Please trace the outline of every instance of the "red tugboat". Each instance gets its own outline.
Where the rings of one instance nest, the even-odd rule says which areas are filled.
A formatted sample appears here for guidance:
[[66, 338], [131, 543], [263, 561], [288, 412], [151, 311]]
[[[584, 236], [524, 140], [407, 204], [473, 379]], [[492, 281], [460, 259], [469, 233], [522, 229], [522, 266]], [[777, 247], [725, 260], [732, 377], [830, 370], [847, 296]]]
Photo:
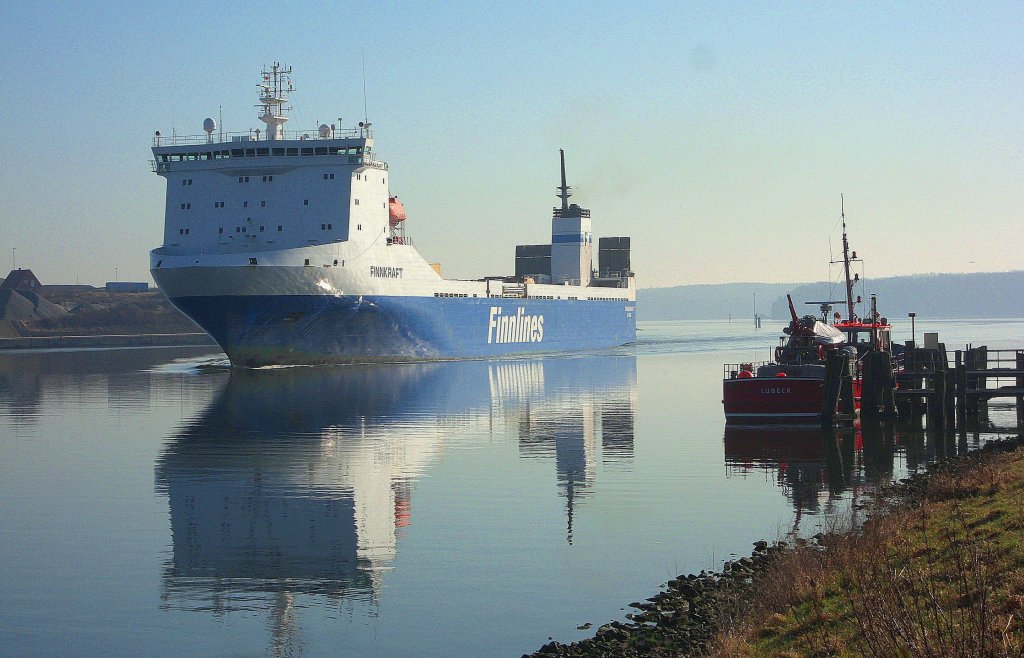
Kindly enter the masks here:
[[825, 383], [825, 363], [831, 350], [844, 350], [849, 357], [855, 403], [861, 396], [861, 357], [873, 348], [891, 353], [890, 326], [887, 319], [878, 315], [873, 297], [868, 319], [857, 317], [854, 307], [862, 298], [854, 296], [854, 284], [860, 280], [858, 274], [851, 277], [850, 263], [857, 260], [856, 252], [849, 252], [843, 211], [843, 261], [845, 280], [847, 319], [843, 319], [838, 312], [828, 320], [834, 301], [806, 303], [820, 305], [821, 318], [809, 314], [799, 318], [788, 294], [791, 321], [783, 331], [787, 335], [775, 349], [773, 362], [726, 364], [724, 369], [723, 404], [727, 423], [804, 423], [815, 422], [822, 417]]

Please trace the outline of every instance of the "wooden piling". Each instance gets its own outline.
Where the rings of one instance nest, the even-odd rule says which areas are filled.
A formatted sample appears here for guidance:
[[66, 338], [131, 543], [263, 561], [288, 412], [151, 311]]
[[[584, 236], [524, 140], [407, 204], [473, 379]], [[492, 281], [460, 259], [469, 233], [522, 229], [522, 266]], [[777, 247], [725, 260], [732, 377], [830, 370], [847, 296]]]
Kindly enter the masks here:
[[820, 416], [820, 420], [823, 427], [831, 427], [835, 420], [835, 414], [840, 393], [844, 374], [848, 368], [848, 357], [843, 351], [834, 350], [829, 352], [825, 365], [825, 376], [822, 409]]
[[862, 421], [873, 421], [879, 419], [879, 408], [881, 397], [881, 392], [878, 385], [879, 376], [877, 369], [876, 351], [872, 350], [866, 353], [862, 359], [862, 368], [861, 405], [860, 409]]
[[939, 365], [945, 374], [945, 382], [946, 384], [942, 401], [944, 409], [944, 417], [949, 425], [952, 426], [955, 419], [955, 372], [950, 371], [947, 351], [944, 343], [939, 343]]
[[965, 415], [967, 402], [966, 399], [966, 366], [964, 362], [964, 354], [963, 350], [955, 350], [954, 386], [956, 399], [956, 423], [961, 426], [965, 423], [966, 417]]
[[880, 364], [883, 369], [881, 381], [882, 389], [882, 396], [883, 417], [890, 419], [895, 419], [897, 415], [895, 400], [896, 379], [891, 356], [888, 352], [879, 352], [880, 356]]
[[[969, 394], [978, 389], [978, 375], [970, 374], [965, 374], [965, 382], [964, 387], [965, 405], [966, 415], [971, 418], [976, 418], [978, 414], [978, 396]], [[969, 348], [965, 354], [965, 370], [969, 373], [977, 370], [977, 351], [973, 348]]]
[[[1024, 351], [1018, 349], [1015, 356], [1015, 366], [1019, 374], [1016, 378], [1015, 385], [1018, 390], [1024, 390]], [[1016, 398], [1016, 412], [1018, 429], [1024, 427], [1024, 395], [1018, 395]]]
[[888, 352], [873, 350], [865, 354], [862, 360], [863, 366], [861, 394], [861, 416], [863, 420], [876, 420], [883, 417], [888, 418], [894, 418], [896, 414], [894, 391], [895, 381], [891, 358]]
[[928, 407], [929, 429], [934, 429], [938, 430], [944, 428], [945, 414], [945, 404], [944, 404], [946, 385], [946, 371], [941, 369], [936, 369], [932, 376], [932, 390], [928, 397]]

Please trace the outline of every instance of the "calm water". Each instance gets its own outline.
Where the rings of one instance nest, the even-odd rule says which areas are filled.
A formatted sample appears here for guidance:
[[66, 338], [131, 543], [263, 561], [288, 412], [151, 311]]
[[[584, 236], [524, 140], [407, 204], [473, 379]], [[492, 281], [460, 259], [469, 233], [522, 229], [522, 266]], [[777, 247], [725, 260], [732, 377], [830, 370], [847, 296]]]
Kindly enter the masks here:
[[[705, 322], [642, 324], [638, 346], [607, 352], [544, 358], [363, 367], [297, 368], [231, 372], [222, 355], [195, 348], [0, 354], [0, 647], [13, 655], [520, 655], [553, 638], [567, 642], [593, 633], [575, 627], [623, 618], [625, 603], [655, 594], [660, 584], [680, 573], [716, 568], [732, 554], [747, 554], [753, 540], [813, 529], [876, 481], [902, 476], [940, 454], [957, 452], [1001, 433], [1014, 432], [1012, 411], [995, 405], [984, 426], [948, 440], [908, 429], [860, 434], [725, 429], [721, 408], [721, 362], [766, 358], [777, 327]], [[917, 332], [938, 330], [951, 349], [969, 340], [995, 348], [1024, 346], [1024, 321], [917, 324]]]

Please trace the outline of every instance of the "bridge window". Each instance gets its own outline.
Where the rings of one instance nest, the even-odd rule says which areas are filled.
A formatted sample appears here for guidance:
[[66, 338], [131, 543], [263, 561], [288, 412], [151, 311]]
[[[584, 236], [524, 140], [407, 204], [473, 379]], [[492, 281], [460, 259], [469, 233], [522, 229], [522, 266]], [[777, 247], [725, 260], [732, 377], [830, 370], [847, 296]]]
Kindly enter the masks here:
[[288, 156], [296, 156], [300, 153], [299, 152], [298, 148], [287, 148], [286, 152]]
[[282, 156], [286, 153], [284, 148], [274, 148], [271, 153], [275, 156]]

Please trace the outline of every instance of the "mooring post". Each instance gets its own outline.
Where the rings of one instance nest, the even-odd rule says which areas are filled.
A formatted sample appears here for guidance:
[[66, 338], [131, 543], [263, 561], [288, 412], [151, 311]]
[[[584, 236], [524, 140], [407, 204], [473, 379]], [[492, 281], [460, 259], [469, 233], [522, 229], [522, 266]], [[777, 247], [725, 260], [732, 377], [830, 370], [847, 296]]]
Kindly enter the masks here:
[[942, 402], [944, 406], [944, 418], [948, 420], [948, 424], [952, 426], [955, 419], [955, 377], [950, 373], [949, 365], [948, 354], [944, 343], [939, 343], [939, 364], [944, 373], [945, 385], [944, 394]]
[[[977, 362], [977, 369], [983, 373], [979, 375], [978, 384], [979, 390], [984, 393], [988, 383], [988, 378], [984, 373], [989, 367], [989, 363], [987, 346], [980, 346], [978, 349]], [[988, 419], [988, 408], [989, 398], [985, 394], [980, 394], [977, 401], [979, 422]]]
[[1017, 371], [1017, 375], [1015, 384], [1019, 393], [1016, 398], [1016, 412], [1018, 429], [1024, 427], [1024, 392], [1024, 363], [1024, 351], [1018, 350], [1015, 355], [1016, 357], [1016, 362], [1015, 366]]
[[887, 419], [893, 419], [897, 417], [895, 401], [895, 394], [896, 380], [891, 355], [887, 352], [879, 352], [880, 356], [880, 363], [882, 367], [882, 403], [884, 415]]
[[830, 427], [834, 422], [836, 409], [844, 373], [848, 367], [848, 356], [843, 352], [836, 350], [829, 352], [825, 365], [825, 377], [822, 407], [820, 418], [823, 427]]
[[854, 394], [853, 377], [848, 366], [843, 369], [841, 383], [839, 398], [839, 412], [853, 419], [856, 410], [856, 404]]
[[879, 405], [880, 393], [878, 384], [879, 380], [877, 368], [876, 350], [871, 350], [865, 354], [862, 360], [863, 367], [862, 376], [861, 403], [861, 421], [873, 421], [879, 418]]
[[953, 379], [953, 383], [956, 407], [955, 412], [956, 421], [958, 425], [963, 424], [966, 401], [964, 394], [965, 383], [964, 376], [963, 350], [957, 349], [954, 354], [955, 361]]
[[928, 406], [929, 428], [939, 430], [943, 428], [944, 424], [944, 415], [945, 407], [944, 403], [946, 383], [946, 373], [943, 369], [936, 368], [932, 376], [932, 390], [928, 398]]
[[965, 379], [964, 394], [966, 405], [966, 415], [972, 419], [977, 419], [979, 408], [977, 391], [978, 387], [978, 378], [976, 374], [972, 374], [977, 370], [977, 350], [970, 346], [965, 355]]

